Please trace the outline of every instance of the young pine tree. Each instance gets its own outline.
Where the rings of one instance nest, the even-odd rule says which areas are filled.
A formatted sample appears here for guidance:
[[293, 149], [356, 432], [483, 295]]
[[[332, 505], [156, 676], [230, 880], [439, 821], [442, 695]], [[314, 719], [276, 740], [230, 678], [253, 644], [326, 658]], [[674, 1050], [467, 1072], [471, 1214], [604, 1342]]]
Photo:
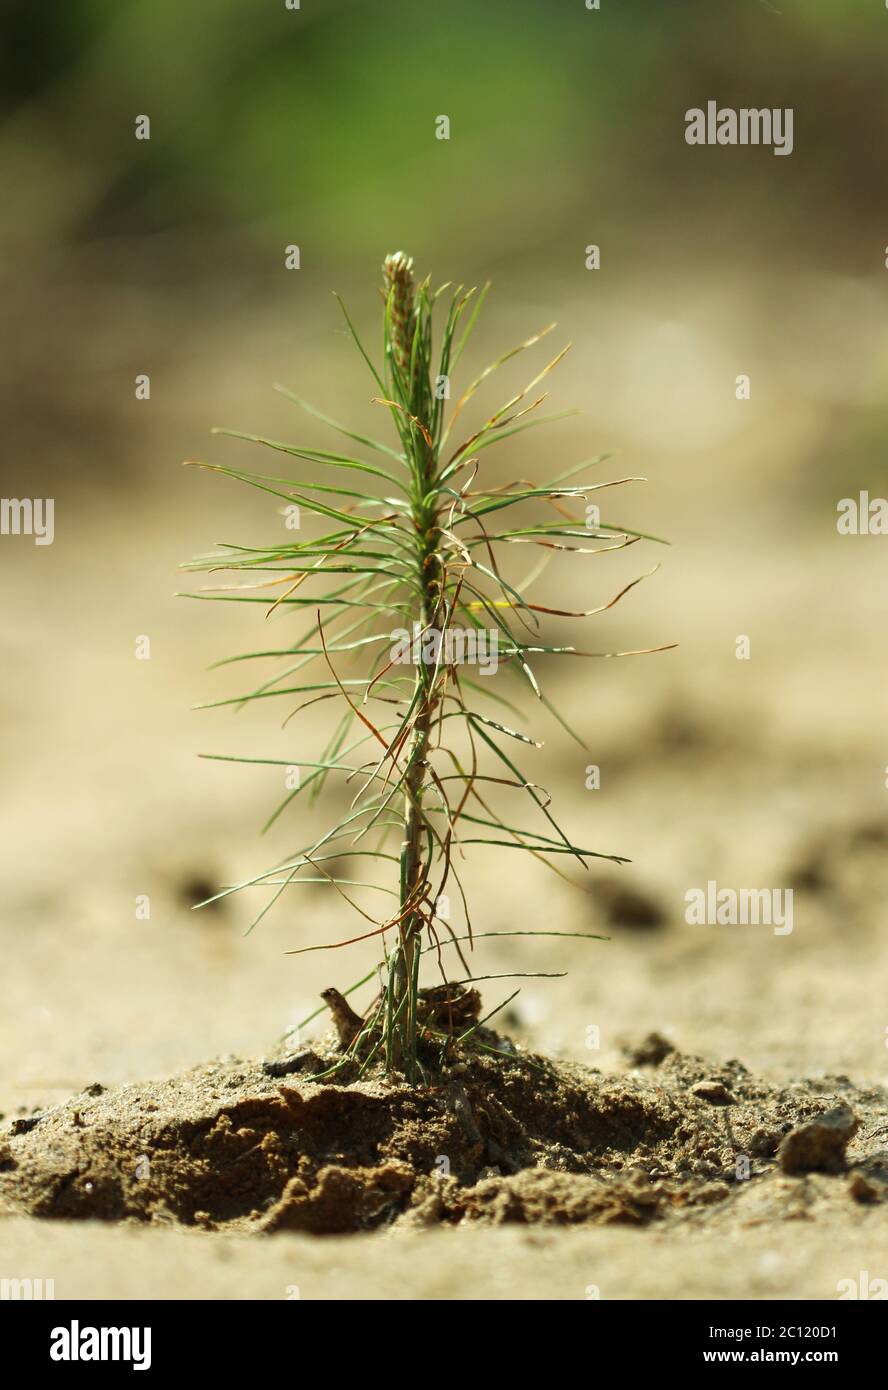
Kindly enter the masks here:
[[[343, 896], [368, 924], [353, 940], [375, 937], [381, 943], [381, 991], [362, 1015], [334, 988], [324, 993], [339, 1032], [343, 1056], [324, 1076], [351, 1060], [364, 1070], [377, 1059], [413, 1080], [426, 1079], [460, 1048], [490, 1046], [480, 1028], [508, 999], [483, 1018], [468, 957], [477, 937], [512, 933], [474, 932], [461, 876], [465, 847], [482, 843], [506, 852], [525, 851], [555, 868], [560, 855], [585, 868], [588, 858], [623, 859], [576, 846], [556, 822], [545, 790], [520, 770], [513, 749], [543, 746], [502, 719], [514, 707], [497, 686], [515, 677], [531, 699], [552, 709], [535, 670], [550, 657], [621, 656], [637, 653], [584, 652], [546, 639], [541, 618], [588, 618], [613, 606], [638, 580], [598, 607], [579, 612], [543, 606], [527, 597], [532, 581], [555, 552], [582, 558], [654, 538], [597, 520], [597, 508], [583, 507], [590, 492], [635, 480], [581, 481], [605, 456], [577, 464], [545, 483], [519, 480], [501, 486], [485, 480], [486, 451], [553, 417], [534, 414], [546, 397], [535, 389], [563, 356], [566, 348], [457, 444], [453, 436], [465, 408], [499, 366], [538, 343], [554, 324], [506, 353], [472, 380], [451, 407], [451, 385], [486, 292], [454, 290], [446, 303], [436, 349], [432, 320], [449, 287], [416, 282], [411, 259], [397, 252], [383, 262], [382, 365], [375, 366], [343, 308], [348, 329], [376, 384], [373, 399], [391, 417], [392, 443], [379, 441], [338, 424], [286, 390], [284, 394], [359, 447], [353, 456], [222, 430], [302, 462], [294, 479], [200, 463], [285, 500], [288, 509], [316, 519], [317, 535], [258, 548], [231, 545], [191, 563], [190, 569], [247, 571], [250, 583], [191, 596], [261, 604], [269, 615], [290, 609], [305, 625], [281, 646], [232, 660], [275, 660], [284, 664], [254, 689], [219, 704], [300, 696], [289, 718], [319, 699], [338, 707], [330, 739], [317, 760], [294, 759], [306, 773], [276, 810], [269, 824], [299, 795], [315, 798], [331, 776], [343, 778], [352, 800], [337, 822], [274, 868], [224, 892], [260, 884], [273, 890], [254, 923], [294, 885], [321, 881]], [[542, 561], [521, 584], [505, 577], [503, 557], [518, 546], [525, 555], [541, 548]], [[395, 898], [390, 914], [373, 917], [350, 890], [381, 887]], [[345, 864], [375, 862], [389, 871], [387, 884], [343, 877]], [[464, 908], [465, 928], [457, 931], [442, 908], [453, 882]], [[424, 957], [444, 982], [429, 988], [420, 985]], [[290, 761], [235, 757], [242, 762]], [[540, 931], [541, 936], [590, 934]]]

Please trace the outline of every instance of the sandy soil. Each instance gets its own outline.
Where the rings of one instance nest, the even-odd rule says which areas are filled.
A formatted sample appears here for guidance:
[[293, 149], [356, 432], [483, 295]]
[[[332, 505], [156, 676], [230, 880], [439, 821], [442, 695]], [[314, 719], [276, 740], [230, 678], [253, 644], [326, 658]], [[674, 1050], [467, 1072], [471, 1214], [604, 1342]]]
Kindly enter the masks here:
[[[365, 1298], [384, 1241], [387, 1282], [373, 1285], [373, 1297], [403, 1297], [399, 1275], [415, 1298], [509, 1298], [748, 1297], [751, 1278], [758, 1296], [826, 1298], [838, 1292], [837, 1267], [852, 1281], [878, 1261], [888, 1239], [888, 1094], [881, 1086], [861, 1091], [842, 1076], [773, 1087], [735, 1063], [719, 1068], [673, 1050], [659, 1034], [639, 1041], [622, 1076], [532, 1055], [483, 1028], [484, 1053], [463, 1044], [434, 1085], [418, 1089], [374, 1071], [357, 1080], [355, 1063], [327, 1082], [309, 1080], [337, 1059], [335, 1034], [311, 1048], [285, 1046], [265, 1060], [207, 1064], [167, 1081], [104, 1089], [98, 1084], [47, 1111], [16, 1118], [0, 1140], [0, 1209], [7, 1257], [64, 1273], [21, 1277], [53, 1278], [56, 1296], [206, 1297]], [[638, 1227], [659, 1252], [655, 1275], [667, 1288], [626, 1273], [634, 1247], [613, 1236], [613, 1227]], [[276, 1292], [268, 1264], [257, 1288], [231, 1232], [274, 1249], [271, 1268], [300, 1270]], [[771, 1248], [778, 1231], [799, 1230], [810, 1257], [802, 1270]], [[697, 1263], [689, 1280], [667, 1266], [679, 1247]], [[122, 1248], [139, 1269], [138, 1279], [114, 1283]], [[728, 1277], [713, 1278], [728, 1248], [743, 1251]], [[195, 1260], [211, 1267], [210, 1287], [189, 1285]], [[156, 1259], [175, 1259], [177, 1279], [157, 1281]], [[107, 1266], [99, 1221], [118, 1235]], [[76, 1264], [84, 1249], [102, 1260], [86, 1277]], [[173, 1230], [205, 1240], [181, 1245], [182, 1264]], [[498, 1239], [479, 1243], [468, 1233], [476, 1226]], [[407, 1267], [419, 1261], [419, 1280], [408, 1280]]]
[[748, 1299], [835, 1299], [837, 1276], [858, 1279], [861, 1270], [878, 1268], [885, 1243], [862, 1231], [828, 1225], [793, 1229], [794, 1240], [776, 1243], [773, 1229], [761, 1227], [743, 1231], [741, 1240], [726, 1241], [723, 1232], [691, 1233], [677, 1240], [664, 1233], [612, 1227], [558, 1231], [519, 1227], [319, 1238], [284, 1234], [266, 1243], [247, 1237], [201, 1235], [177, 1230], [94, 1227], [87, 1230], [79, 1223], [39, 1223], [13, 1219], [4, 1226], [4, 1252], [15, 1268], [30, 1273], [53, 1269], [57, 1298], [285, 1299], [429, 1300]]

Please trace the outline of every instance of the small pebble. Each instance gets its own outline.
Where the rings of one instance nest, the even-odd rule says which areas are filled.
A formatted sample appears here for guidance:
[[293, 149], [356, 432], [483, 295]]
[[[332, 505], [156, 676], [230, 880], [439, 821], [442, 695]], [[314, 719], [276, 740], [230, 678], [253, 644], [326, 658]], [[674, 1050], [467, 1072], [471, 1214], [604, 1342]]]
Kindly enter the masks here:
[[734, 1096], [723, 1083], [712, 1079], [706, 1079], [695, 1084], [690, 1088], [693, 1095], [712, 1104], [719, 1104], [723, 1105], [736, 1103]]
[[880, 1198], [880, 1191], [876, 1184], [872, 1182], [862, 1170], [856, 1169], [851, 1172], [849, 1183], [849, 1194], [858, 1202], [867, 1204], [877, 1202]]
[[778, 1151], [778, 1159], [783, 1172], [793, 1174], [811, 1171], [841, 1172], [845, 1165], [845, 1147], [859, 1127], [859, 1122], [849, 1109], [842, 1107], [828, 1112], [794, 1128], [781, 1141]]

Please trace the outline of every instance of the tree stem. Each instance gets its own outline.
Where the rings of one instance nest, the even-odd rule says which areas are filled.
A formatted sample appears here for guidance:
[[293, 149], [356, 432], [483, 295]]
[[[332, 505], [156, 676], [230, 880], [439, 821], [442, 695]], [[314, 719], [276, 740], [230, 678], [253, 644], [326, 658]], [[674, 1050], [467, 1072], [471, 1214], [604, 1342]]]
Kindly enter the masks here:
[[388, 1005], [395, 1026], [388, 1029], [391, 1044], [386, 1064], [404, 1069], [411, 1080], [416, 1078], [415, 1045], [419, 955], [425, 913], [421, 902], [427, 888], [428, 865], [424, 845], [426, 823], [422, 803], [428, 767], [428, 755], [436, 702], [436, 665], [423, 660], [423, 636], [437, 621], [442, 595], [441, 536], [436, 503], [433, 497], [437, 460], [425, 422], [416, 426], [428, 409], [429, 375], [412, 359], [416, 325], [416, 292], [411, 260], [400, 252], [386, 258], [383, 269], [391, 323], [391, 356], [397, 370], [392, 382], [412, 420], [414, 431], [410, 453], [413, 475], [411, 517], [416, 537], [416, 575], [419, 591], [420, 644], [414, 690], [415, 710], [408, 748], [404, 788], [404, 834], [401, 857], [399, 944]]
[[[413, 1042], [415, 1036], [417, 964], [416, 954], [420, 947], [424, 916], [419, 901], [427, 871], [424, 861], [422, 800], [427, 768], [430, 737], [436, 702], [434, 665], [423, 660], [423, 644], [421, 635], [415, 692], [418, 704], [409, 746], [405, 781], [404, 836], [402, 849], [400, 910], [403, 915], [400, 925], [400, 957], [396, 978], [395, 1010], [401, 1009], [401, 1033], [406, 1042], [407, 1057], [400, 1055], [391, 1060], [396, 1065], [405, 1061], [410, 1075], [415, 1065]], [[423, 635], [437, 619], [440, 582], [438, 571], [438, 528], [435, 522], [425, 528], [426, 516], [416, 516], [417, 528], [424, 527], [422, 548], [420, 623]]]

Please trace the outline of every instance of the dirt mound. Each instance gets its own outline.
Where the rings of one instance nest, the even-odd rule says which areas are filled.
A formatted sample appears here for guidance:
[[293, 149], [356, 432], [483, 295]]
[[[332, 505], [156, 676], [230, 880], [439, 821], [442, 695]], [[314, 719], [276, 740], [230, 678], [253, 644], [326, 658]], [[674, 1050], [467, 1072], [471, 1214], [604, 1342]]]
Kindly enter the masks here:
[[719, 1066], [642, 1043], [630, 1052], [639, 1058], [660, 1057], [659, 1063], [612, 1076], [528, 1054], [492, 1034], [494, 1050], [470, 1055], [437, 1084], [423, 1089], [389, 1081], [382, 1075], [315, 1083], [307, 1077], [329, 1065], [330, 1055], [311, 1051], [252, 1062], [213, 1062], [168, 1080], [106, 1090], [97, 1084], [54, 1109], [14, 1120], [0, 1136], [0, 1212], [46, 1217], [178, 1223], [210, 1229], [344, 1233], [394, 1224], [653, 1222], [716, 1221], [721, 1210], [742, 1204], [751, 1222], [760, 1215], [815, 1215], [819, 1204], [841, 1202], [869, 1212], [888, 1196], [888, 1098], [881, 1088], [860, 1092], [843, 1076], [775, 1088], [753, 1078], [738, 1061]]

